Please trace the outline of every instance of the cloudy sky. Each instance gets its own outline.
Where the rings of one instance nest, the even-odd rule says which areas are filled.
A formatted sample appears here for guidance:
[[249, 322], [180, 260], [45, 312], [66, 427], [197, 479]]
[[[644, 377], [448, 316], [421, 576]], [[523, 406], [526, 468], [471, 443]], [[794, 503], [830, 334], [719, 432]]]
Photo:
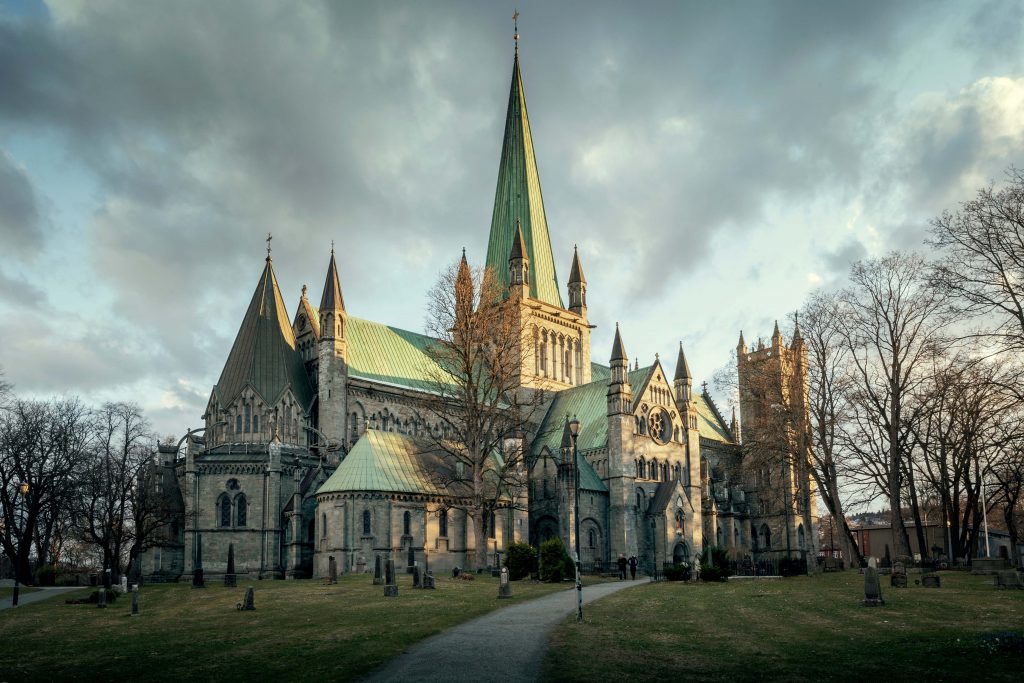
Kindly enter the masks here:
[[741, 328], [751, 341], [798, 307], [812, 288], [841, 284], [851, 261], [895, 248], [919, 248], [929, 220], [1024, 160], [1024, 4], [1018, 1], [654, 3], [550, 2], [147, 2], [0, 0], [0, 368], [22, 395], [80, 394], [90, 400], [127, 399], [141, 403], [161, 435], [196, 427], [262, 268], [266, 232], [274, 233], [274, 264], [287, 302], [293, 307], [304, 283], [318, 303], [332, 239], [336, 242], [345, 300], [351, 314], [414, 330], [423, 329], [426, 290], [463, 248], [478, 263], [485, 255], [512, 59], [512, 11], [519, 8], [522, 68], [554, 250], [563, 287], [576, 242], [589, 282], [595, 360], [606, 362], [615, 321], [621, 324], [628, 353], [648, 363], [658, 351], [672, 363], [681, 339], [699, 382], [727, 363]]

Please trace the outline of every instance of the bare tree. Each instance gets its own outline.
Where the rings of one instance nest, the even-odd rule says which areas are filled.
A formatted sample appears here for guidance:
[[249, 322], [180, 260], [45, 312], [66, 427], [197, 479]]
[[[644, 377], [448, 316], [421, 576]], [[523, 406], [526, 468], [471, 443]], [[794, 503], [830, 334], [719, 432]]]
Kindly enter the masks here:
[[904, 486], [912, 485], [913, 469], [910, 465], [913, 448], [911, 396], [927, 376], [932, 359], [946, 347], [943, 334], [950, 317], [945, 297], [927, 281], [927, 265], [919, 256], [894, 252], [882, 258], [857, 262], [851, 269], [851, 284], [840, 296], [844, 317], [842, 331], [852, 365], [855, 386], [851, 393], [851, 411], [855, 437], [847, 442], [864, 467], [876, 480], [892, 511], [892, 524], [897, 556], [910, 556], [909, 535], [903, 518]]
[[80, 466], [85, 453], [88, 434], [88, 411], [77, 399], [45, 402], [14, 399], [0, 413], [0, 506], [3, 528], [0, 534], [0, 544], [14, 566], [17, 578], [24, 583], [32, 583], [31, 558], [33, 547], [37, 548], [38, 560], [43, 563], [49, 561], [50, 541], [74, 498]]
[[450, 492], [449, 506], [461, 509], [472, 519], [476, 567], [487, 566], [487, 527], [496, 509], [517, 506], [528, 482], [523, 439], [542, 401], [541, 393], [519, 391], [524, 361], [532, 352], [521, 311], [515, 299], [504, 300], [505, 289], [490, 270], [472, 272], [464, 258], [444, 272], [429, 294], [427, 331], [435, 340], [428, 352], [434, 364], [430, 368], [432, 392], [426, 406], [442, 428], [427, 435], [429, 450], [440, 458], [440, 465], [434, 469], [437, 484]]
[[981, 335], [992, 341], [1003, 351], [1024, 351], [1024, 171], [1012, 168], [1007, 171], [1008, 184], [997, 190], [992, 186], [981, 189], [975, 199], [962, 203], [958, 211], [944, 213], [933, 221], [929, 244], [941, 250], [942, 256], [934, 268], [932, 282], [943, 294], [951, 296], [964, 312], [982, 321]]

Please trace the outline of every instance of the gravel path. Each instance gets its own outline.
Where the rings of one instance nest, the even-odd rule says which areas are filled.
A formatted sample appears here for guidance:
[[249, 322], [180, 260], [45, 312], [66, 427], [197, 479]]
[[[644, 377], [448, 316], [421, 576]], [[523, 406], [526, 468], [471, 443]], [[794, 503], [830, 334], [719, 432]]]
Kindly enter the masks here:
[[[481, 617], [454, 627], [421, 642], [385, 664], [363, 680], [374, 681], [473, 682], [500, 680], [504, 682], [536, 681], [540, 679], [540, 669], [550, 631], [568, 615], [577, 610], [575, 589], [562, 591], [515, 606], [497, 610]], [[647, 580], [613, 582], [583, 587], [584, 605], [588, 603], [628, 587], [647, 584]]]
[[[21, 592], [19, 596], [19, 607], [28, 604], [43, 600], [49, 599], [61, 594], [78, 590], [82, 590], [83, 587], [43, 587], [36, 591], [29, 593]], [[0, 610], [12, 608], [12, 597], [0, 599]]]

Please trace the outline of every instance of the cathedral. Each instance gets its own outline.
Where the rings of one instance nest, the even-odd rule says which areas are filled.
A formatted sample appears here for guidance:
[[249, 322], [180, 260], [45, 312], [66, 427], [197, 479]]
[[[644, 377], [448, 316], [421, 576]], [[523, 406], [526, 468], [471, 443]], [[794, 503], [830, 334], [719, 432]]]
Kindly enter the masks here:
[[[770, 341], [748, 349], [741, 333], [737, 356], [740, 416], [726, 420], [705, 388], [698, 391], [681, 345], [671, 369], [656, 356], [650, 364], [629, 363], [626, 329], [597, 334], [588, 320], [587, 283], [579, 253], [573, 255], [564, 301], [556, 272], [516, 49], [485, 264], [520, 311], [531, 339], [532, 359], [521, 368], [521, 387], [545, 395], [538, 422], [520, 440], [529, 474], [516, 500], [497, 508], [485, 523], [488, 564], [497, 563], [510, 542], [539, 543], [559, 535], [571, 549], [578, 538], [582, 563], [607, 567], [621, 555], [638, 557], [642, 569], [693, 561], [707, 547], [721, 548], [736, 562], [803, 560], [813, 569], [817, 541], [815, 491], [808, 470], [806, 355], [798, 327], [788, 345], [776, 326]], [[208, 576], [226, 573], [230, 548], [237, 574], [254, 578], [324, 578], [331, 557], [340, 572], [372, 571], [375, 555], [390, 557], [401, 567], [426, 562], [436, 571], [472, 567], [478, 550], [468, 514], [450, 504], [454, 495], [430, 475], [438, 462], [425, 454], [422, 437], [445, 429], [426, 408], [431, 388], [430, 337], [348, 315], [333, 248], [318, 306], [313, 305], [304, 286], [291, 315], [284, 301], [268, 247], [265, 265], [203, 416], [205, 427], [186, 436], [183, 449], [161, 446], [154, 464], [156, 486], [175, 500], [176, 518], [141, 557], [142, 576], [151, 581], [177, 581], [201, 566]], [[565, 420], [578, 419], [578, 476]], [[762, 438], [770, 428], [784, 435], [781, 440]]]

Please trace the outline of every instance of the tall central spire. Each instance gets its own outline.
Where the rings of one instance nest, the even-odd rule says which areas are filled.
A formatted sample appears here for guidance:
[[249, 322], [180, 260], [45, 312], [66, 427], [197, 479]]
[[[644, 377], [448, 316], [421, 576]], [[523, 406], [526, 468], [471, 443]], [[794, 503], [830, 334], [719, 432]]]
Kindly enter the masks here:
[[526, 105], [517, 49], [515, 53], [509, 101], [508, 105], [486, 263], [505, 286], [509, 285], [508, 257], [517, 234], [517, 221], [521, 229], [531, 267], [530, 296], [563, 308], [552, 252]]

